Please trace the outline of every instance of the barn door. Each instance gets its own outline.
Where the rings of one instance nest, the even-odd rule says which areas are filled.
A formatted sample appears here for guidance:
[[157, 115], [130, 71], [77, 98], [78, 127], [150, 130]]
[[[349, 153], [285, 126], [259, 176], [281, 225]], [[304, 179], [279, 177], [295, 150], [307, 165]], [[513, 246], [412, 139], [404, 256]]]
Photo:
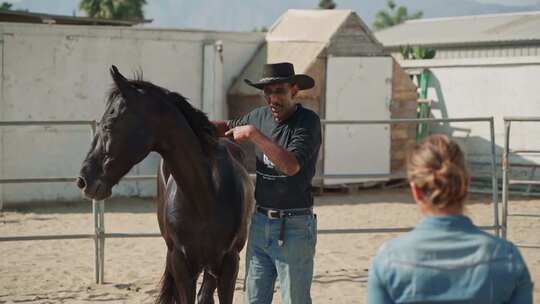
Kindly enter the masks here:
[[[327, 78], [325, 116], [326, 120], [382, 120], [390, 119], [391, 86], [392, 72], [392, 59], [388, 57], [329, 57], [327, 64]], [[324, 174], [386, 174], [390, 173], [390, 125], [328, 125], [326, 128], [324, 148]], [[324, 183], [328, 185], [366, 181], [366, 179], [325, 179]]]

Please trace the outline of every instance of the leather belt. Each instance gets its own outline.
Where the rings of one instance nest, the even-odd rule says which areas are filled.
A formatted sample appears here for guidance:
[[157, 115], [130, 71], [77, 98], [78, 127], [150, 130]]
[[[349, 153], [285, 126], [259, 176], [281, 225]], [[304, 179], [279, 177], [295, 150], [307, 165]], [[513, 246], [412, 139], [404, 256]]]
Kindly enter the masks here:
[[265, 215], [270, 219], [280, 219], [281, 221], [280, 226], [280, 230], [278, 242], [278, 247], [282, 247], [284, 243], [285, 231], [285, 219], [288, 217], [298, 216], [305, 215], [312, 215], [314, 211], [310, 208], [300, 209], [289, 209], [283, 210], [277, 209], [273, 209], [262, 207], [257, 205], [255, 208], [257, 212]]
[[284, 209], [286, 210], [276, 209], [267, 208], [260, 206], [256, 206], [256, 211], [267, 216], [270, 219], [279, 219], [287, 217], [297, 216], [308, 215], [312, 215], [314, 211], [310, 208], [300, 209]]

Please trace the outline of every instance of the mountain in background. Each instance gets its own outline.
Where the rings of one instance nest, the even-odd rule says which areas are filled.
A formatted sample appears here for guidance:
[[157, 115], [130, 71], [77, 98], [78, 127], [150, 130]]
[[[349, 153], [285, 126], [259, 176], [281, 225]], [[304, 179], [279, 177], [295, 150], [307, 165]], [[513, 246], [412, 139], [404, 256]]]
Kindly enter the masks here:
[[[149, 26], [185, 28], [226, 31], [248, 31], [264, 26], [269, 27], [288, 9], [308, 9], [317, 8], [318, 0], [209, 0], [150, 0], [145, 7], [145, 17], [154, 20]], [[489, 4], [471, 0], [398, 0], [396, 4], [406, 6], [411, 13], [417, 10], [422, 10], [426, 18], [487, 14], [532, 11], [540, 11], [540, 3], [526, 6]], [[78, 9], [79, 0], [19, 0], [14, 2], [14, 9], [27, 9], [33, 12], [68, 15], [84, 16]], [[386, 1], [380, 0], [335, 0], [339, 9], [350, 9], [356, 11], [369, 27], [373, 22], [376, 12], [385, 8]]]

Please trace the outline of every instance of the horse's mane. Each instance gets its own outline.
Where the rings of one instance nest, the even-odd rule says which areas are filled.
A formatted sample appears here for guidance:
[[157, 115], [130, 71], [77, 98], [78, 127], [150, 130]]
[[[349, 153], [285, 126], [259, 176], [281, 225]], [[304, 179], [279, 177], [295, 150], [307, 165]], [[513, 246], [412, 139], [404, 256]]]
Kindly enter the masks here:
[[[218, 142], [216, 132], [216, 128], [213, 123], [210, 122], [206, 114], [192, 106], [184, 96], [176, 92], [171, 92], [166, 89], [153, 84], [150, 82], [142, 80], [142, 73], [137, 73], [136, 79], [128, 80], [129, 84], [133, 86], [136, 89], [148, 92], [156, 96], [155, 101], [163, 100], [172, 104], [176, 107], [185, 118], [198, 139], [201, 145], [202, 150], [207, 156], [212, 157]], [[123, 98], [119, 88], [115, 85], [111, 90], [107, 99], [107, 106], [111, 105], [116, 99]]]

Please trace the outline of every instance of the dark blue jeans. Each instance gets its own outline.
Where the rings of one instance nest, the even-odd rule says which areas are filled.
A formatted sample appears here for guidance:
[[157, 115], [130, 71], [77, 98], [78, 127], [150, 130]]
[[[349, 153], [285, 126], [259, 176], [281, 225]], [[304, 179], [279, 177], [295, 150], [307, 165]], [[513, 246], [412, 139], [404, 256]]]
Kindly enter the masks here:
[[286, 218], [285, 226], [284, 245], [278, 246], [281, 219], [270, 219], [264, 215], [257, 212], [253, 215], [247, 249], [246, 264], [247, 277], [246, 282], [246, 303], [253, 304], [266, 304], [272, 302], [274, 285], [277, 277], [279, 282], [282, 304], [311, 304], [310, 289], [313, 275], [314, 257], [317, 238], [317, 225], [316, 216], [312, 215], [295, 216]]

